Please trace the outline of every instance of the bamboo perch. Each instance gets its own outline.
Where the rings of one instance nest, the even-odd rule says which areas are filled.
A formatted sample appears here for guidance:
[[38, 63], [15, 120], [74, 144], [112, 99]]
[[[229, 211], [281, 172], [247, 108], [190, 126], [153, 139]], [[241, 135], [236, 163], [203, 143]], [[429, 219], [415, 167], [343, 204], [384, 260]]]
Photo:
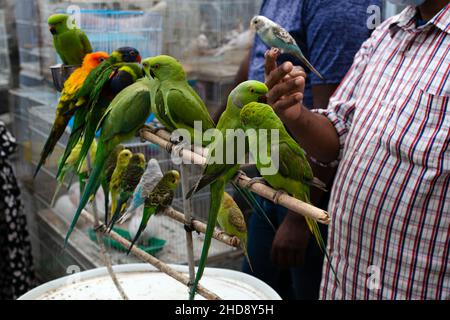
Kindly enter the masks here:
[[[284, 206], [293, 212], [313, 219], [322, 224], [329, 224], [330, 220], [329, 214], [325, 211], [312, 205], [299, 200], [286, 194], [282, 194], [276, 197], [278, 191], [260, 182], [256, 182], [247, 188], [257, 194], [267, 199], [272, 201], [277, 197], [277, 204]], [[159, 130], [155, 134], [144, 128], [141, 132], [141, 137], [144, 139], [160, 146], [171, 152], [174, 145], [165, 138], [170, 137], [169, 133], [163, 130]], [[204, 156], [193, 152], [187, 149], [180, 149], [179, 155], [183, 160], [191, 163], [200, 165], [205, 164], [206, 160]], [[236, 180], [240, 186], [246, 188], [250, 179], [241, 173]], [[161, 131], [163, 132], [158, 134]]]
[[[229, 235], [216, 227], [213, 234], [213, 238], [225, 244], [239, 248], [240, 248], [239, 243], [240, 245], [239, 239]], [[170, 207], [165, 210], [162, 213], [171, 218], [183, 224], [185, 223], [184, 214]], [[204, 234], [206, 231], [206, 224], [198, 220], [193, 219], [191, 222], [192, 228], [196, 231]]]
[[[130, 252], [143, 261], [149, 263], [160, 271], [168, 275], [174, 279], [180, 282], [186, 286], [188, 286], [190, 281], [188, 277], [184, 275], [184, 274], [174, 270], [169, 266], [158, 259], [149, 254], [135, 246], [134, 245]], [[110, 238], [116, 241], [125, 247], [129, 247], [132, 243], [113, 231], [108, 232], [106, 227], [103, 223], [98, 227], [98, 231], [102, 232], [105, 236]], [[199, 285], [197, 289], [197, 293], [207, 299], [212, 300], [221, 300], [221, 298], [212, 292], [200, 285]], [[96, 222], [93, 216], [85, 210], [83, 210], [82, 215], [93, 224]]]

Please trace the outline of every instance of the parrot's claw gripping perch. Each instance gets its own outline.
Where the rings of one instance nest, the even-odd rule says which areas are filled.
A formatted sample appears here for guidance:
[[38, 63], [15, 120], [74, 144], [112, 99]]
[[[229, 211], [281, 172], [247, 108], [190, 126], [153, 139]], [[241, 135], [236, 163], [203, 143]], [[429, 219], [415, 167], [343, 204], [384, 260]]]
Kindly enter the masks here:
[[277, 190], [273, 197], [273, 201], [275, 204], [279, 204], [279, 198], [283, 195], [287, 195], [287, 193], [285, 191], [281, 190]]
[[188, 223], [185, 222], [184, 226], [184, 230], [189, 233], [191, 233], [195, 231], [199, 234], [200, 234], [199, 231], [195, 230], [195, 228], [193, 226], [193, 219], [190, 219], [192, 220]]
[[102, 229], [105, 225], [102, 223], [99, 223], [96, 227], [95, 225], [93, 229], [96, 233], [97, 232]]
[[230, 242], [232, 246], [237, 247], [239, 246], [240, 242], [239, 238], [235, 236], [232, 237]]
[[254, 185], [256, 183], [260, 183], [266, 185], [267, 185], [267, 183], [263, 177], [255, 177], [246, 182], [244, 187], [247, 189], [250, 189], [252, 185]]

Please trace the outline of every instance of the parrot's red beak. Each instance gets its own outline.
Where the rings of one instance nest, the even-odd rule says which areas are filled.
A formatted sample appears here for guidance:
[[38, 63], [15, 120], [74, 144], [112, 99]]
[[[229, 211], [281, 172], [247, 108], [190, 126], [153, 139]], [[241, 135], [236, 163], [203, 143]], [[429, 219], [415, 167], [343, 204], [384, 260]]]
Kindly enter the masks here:
[[141, 63], [142, 59], [140, 55], [138, 55], [136, 59], [137, 62], [140, 63]]

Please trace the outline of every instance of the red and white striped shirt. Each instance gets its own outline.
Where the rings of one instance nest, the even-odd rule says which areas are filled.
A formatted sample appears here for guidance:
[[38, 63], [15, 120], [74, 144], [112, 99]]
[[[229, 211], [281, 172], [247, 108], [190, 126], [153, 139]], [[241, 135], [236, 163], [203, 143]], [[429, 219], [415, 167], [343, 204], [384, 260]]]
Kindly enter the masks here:
[[352, 67], [332, 98], [328, 110], [314, 110], [326, 115], [335, 127], [340, 137], [341, 149], [339, 167], [332, 191], [329, 209], [332, 219], [329, 230], [328, 247], [339, 284], [325, 261], [321, 290], [322, 299], [450, 299], [450, 272], [449, 259], [450, 225], [450, 53], [450, 5], [447, 6], [424, 26], [416, 27], [416, 8], [408, 7], [400, 14], [384, 22], [363, 45], [356, 57]]

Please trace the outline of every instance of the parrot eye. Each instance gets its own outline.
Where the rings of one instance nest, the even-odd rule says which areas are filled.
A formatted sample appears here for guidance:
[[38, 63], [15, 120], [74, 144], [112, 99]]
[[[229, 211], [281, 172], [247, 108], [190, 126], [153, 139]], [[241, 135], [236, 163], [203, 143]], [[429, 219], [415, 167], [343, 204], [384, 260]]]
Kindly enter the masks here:
[[132, 51], [130, 53], [131, 56], [135, 56], [136, 54], [136, 52]]
[[250, 91], [251, 93], [255, 93], [255, 89], [253, 88], [251, 88]]
[[158, 64], [156, 64], [153, 66], [155, 69], [159, 69], [160, 65]]
[[143, 67], [147, 68], [148, 67], [148, 63], [143, 63]]
[[99, 58], [100, 63], [101, 62], [105, 61], [105, 59], [103, 58]]

